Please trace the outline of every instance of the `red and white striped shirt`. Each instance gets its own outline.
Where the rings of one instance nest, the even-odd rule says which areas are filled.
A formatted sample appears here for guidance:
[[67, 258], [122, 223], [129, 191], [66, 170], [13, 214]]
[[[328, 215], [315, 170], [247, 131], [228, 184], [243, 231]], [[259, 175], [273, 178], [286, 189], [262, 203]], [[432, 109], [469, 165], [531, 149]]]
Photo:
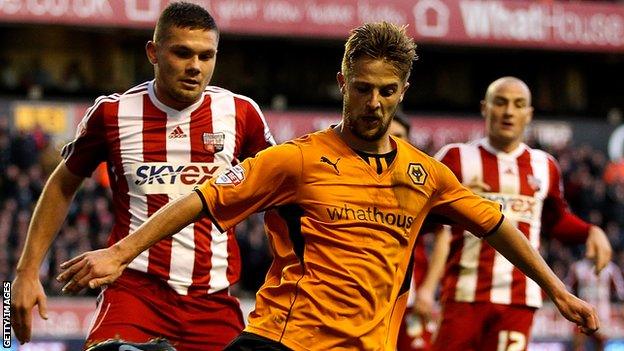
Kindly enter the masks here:
[[[78, 127], [75, 139], [64, 147], [62, 153], [66, 166], [75, 174], [88, 177], [101, 162], [106, 162], [112, 188], [115, 222], [108, 242], [110, 246], [135, 230], [161, 207], [178, 197], [187, 194], [225, 168], [275, 143], [257, 103], [248, 98], [217, 87], [208, 86], [197, 102], [181, 111], [175, 110], [157, 100], [154, 90], [154, 80], [137, 86], [123, 93], [99, 97], [87, 112]], [[190, 287], [211, 293], [227, 288], [240, 278], [240, 253], [233, 233], [221, 234], [208, 219], [203, 219], [186, 227], [172, 237], [163, 240], [141, 254], [127, 267], [165, 280], [178, 294], [187, 295]]]
[[[448, 144], [437, 153], [436, 158], [448, 166], [462, 183], [484, 197], [500, 203], [506, 219], [515, 224], [520, 231], [526, 235], [534, 249], [539, 249], [543, 221], [554, 223], [553, 228], [557, 227], [558, 222], [567, 221], [564, 232], [572, 228], [574, 232], [580, 232], [586, 235], [590, 226], [571, 214], [564, 200], [559, 167], [552, 156], [543, 151], [529, 148], [524, 143], [510, 153], [500, 151], [491, 146], [486, 138], [467, 144]], [[442, 285], [442, 301], [450, 300], [460, 302], [486, 302], [541, 307], [542, 297], [540, 286], [526, 276], [486, 242], [474, 236], [461, 228], [453, 227], [453, 232], [450, 250]], [[490, 189], [475, 189], [474, 184], [486, 184]], [[545, 215], [557, 218], [545, 219]]]
[[424, 237], [423, 233], [420, 233], [415, 242], [413, 253], [413, 260], [412, 269], [413, 269], [407, 303], [407, 307], [410, 308], [414, 305], [418, 289], [423, 282], [429, 267], [428, 259], [426, 251]]

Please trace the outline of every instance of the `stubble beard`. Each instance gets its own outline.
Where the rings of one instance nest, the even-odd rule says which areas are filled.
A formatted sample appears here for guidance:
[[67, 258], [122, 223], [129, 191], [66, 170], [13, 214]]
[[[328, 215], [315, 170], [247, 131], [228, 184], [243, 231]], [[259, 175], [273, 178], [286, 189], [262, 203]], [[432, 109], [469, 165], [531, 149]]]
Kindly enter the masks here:
[[[160, 80], [163, 84], [164, 89], [170, 98], [179, 103], [186, 104], [193, 104], [199, 100], [207, 84], [203, 84], [201, 89], [197, 90], [186, 90], [179, 86], [179, 82], [177, 80], [171, 80], [168, 82], [165, 78]], [[159, 80], [157, 76], [157, 85]]]
[[364, 124], [358, 124], [350, 114], [346, 120], [346, 126], [353, 135], [360, 139], [368, 142], [372, 142], [380, 140], [386, 133], [389, 127], [391, 120], [385, 121], [382, 119], [380, 124], [377, 128], [370, 130], [362, 130]]
[[172, 86], [170, 89], [170, 93], [174, 99], [180, 102], [189, 103], [193, 103], [199, 100], [202, 94], [205, 89], [206, 83], [200, 89], [196, 90], [187, 90], [177, 86]]
[[193, 103], [197, 101], [200, 97], [201, 94], [198, 92], [193, 92], [180, 89], [173, 89], [172, 93], [174, 98], [175, 99], [180, 102], [189, 103]]

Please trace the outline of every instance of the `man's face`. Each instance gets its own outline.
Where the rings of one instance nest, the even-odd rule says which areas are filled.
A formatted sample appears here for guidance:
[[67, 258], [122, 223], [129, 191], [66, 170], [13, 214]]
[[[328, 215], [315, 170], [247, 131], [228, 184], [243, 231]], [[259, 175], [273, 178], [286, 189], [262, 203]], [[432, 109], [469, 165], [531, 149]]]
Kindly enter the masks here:
[[405, 92], [409, 85], [403, 82], [397, 74], [396, 69], [389, 63], [380, 59], [361, 58], [355, 62], [347, 77], [338, 72], [338, 81], [343, 97], [343, 118], [344, 124], [355, 137], [367, 141], [375, 141], [381, 139], [387, 132], [398, 105], [402, 100]]
[[509, 145], [521, 142], [526, 126], [531, 122], [533, 109], [530, 102], [530, 93], [528, 89], [524, 84], [514, 81], [507, 81], [499, 84], [486, 99], [481, 104], [481, 110], [482, 114], [486, 120], [486, 127], [489, 138], [501, 145]]
[[148, 42], [146, 49], [150, 62], [155, 66], [156, 90], [158, 98], [168, 106], [178, 109], [185, 108], [198, 100], [212, 76], [215, 67], [218, 39], [217, 31], [209, 30], [182, 28], [173, 26], [169, 28], [168, 33], [159, 43]]

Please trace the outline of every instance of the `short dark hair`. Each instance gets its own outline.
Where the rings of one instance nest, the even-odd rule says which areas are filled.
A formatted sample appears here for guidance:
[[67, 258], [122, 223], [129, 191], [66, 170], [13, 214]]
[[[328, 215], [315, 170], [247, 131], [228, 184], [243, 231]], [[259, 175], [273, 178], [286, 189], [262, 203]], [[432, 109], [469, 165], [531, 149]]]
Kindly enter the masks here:
[[413, 40], [406, 33], [406, 26], [398, 26], [394, 24], [386, 22], [378, 22], [376, 23], [367, 23], [357, 28], [353, 29], [345, 45], [345, 50], [341, 68], [343, 75], [348, 76], [353, 65], [356, 60], [362, 57], [368, 57], [374, 59], [382, 59], [387, 61], [395, 67], [398, 75], [403, 81], [407, 81], [413, 65], [413, 61], [417, 59], [416, 52], [416, 45]]
[[158, 42], [165, 40], [171, 27], [188, 28], [193, 29], [214, 30], [218, 33], [218, 29], [214, 19], [207, 10], [200, 6], [192, 3], [182, 1], [180, 2], [173, 2], [164, 9], [159, 18], [156, 25], [153, 38], [154, 42]]

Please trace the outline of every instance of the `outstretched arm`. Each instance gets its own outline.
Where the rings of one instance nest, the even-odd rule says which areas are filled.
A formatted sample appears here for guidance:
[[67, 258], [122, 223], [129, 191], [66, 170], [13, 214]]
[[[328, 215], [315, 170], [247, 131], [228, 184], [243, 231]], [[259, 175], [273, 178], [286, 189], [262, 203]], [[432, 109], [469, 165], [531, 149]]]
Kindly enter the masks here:
[[75, 175], [69, 171], [62, 161], [57, 167], [48, 180], [37, 204], [29, 227], [25, 245], [17, 267], [16, 277], [12, 286], [11, 316], [13, 329], [18, 340], [22, 343], [30, 341], [32, 320], [31, 311], [36, 304], [41, 317], [47, 320], [46, 296], [39, 278], [39, 269], [42, 262], [66, 216], [73, 197], [84, 178]]
[[84, 253], [62, 264], [63, 272], [56, 278], [60, 281], [67, 283], [63, 289], [64, 292], [75, 293], [88, 286], [94, 288], [111, 283], [116, 280], [131, 261], [142, 252], [161, 240], [176, 233], [200, 217], [203, 207], [199, 196], [195, 191], [164, 206], [153, 215], [134, 232], [124, 238], [109, 248]]
[[525, 274], [539, 284], [549, 296], [564, 317], [578, 325], [583, 333], [590, 334], [599, 329], [599, 321], [596, 312], [592, 306], [574, 296], [566, 290], [565, 286], [547, 265], [543, 259], [536, 250], [532, 248], [526, 237], [521, 233], [506, 220], [502, 224], [496, 232], [485, 238], [492, 246]]

